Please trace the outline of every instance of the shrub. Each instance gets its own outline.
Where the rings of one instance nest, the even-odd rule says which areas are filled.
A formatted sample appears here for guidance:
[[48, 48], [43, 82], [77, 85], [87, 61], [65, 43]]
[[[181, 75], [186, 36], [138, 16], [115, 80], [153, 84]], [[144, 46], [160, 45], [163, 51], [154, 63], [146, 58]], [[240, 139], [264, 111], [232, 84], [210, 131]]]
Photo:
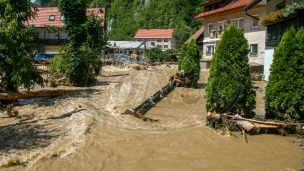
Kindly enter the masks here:
[[171, 55], [179, 53], [178, 52], [178, 50], [174, 49], [166, 49], [168, 50], [164, 51], [164, 61], [171, 61]]
[[274, 53], [273, 60], [270, 71], [269, 81], [266, 87], [265, 101], [266, 113], [266, 118], [271, 118], [284, 119], [286, 113], [292, 118], [299, 119], [304, 119], [304, 95], [303, 91], [304, 83], [304, 49], [303, 51], [304, 43], [304, 32], [303, 28], [299, 30], [297, 35], [295, 29], [292, 27], [284, 33], [281, 41], [277, 47]]
[[248, 57], [249, 49], [247, 40], [244, 36], [244, 33], [233, 25], [233, 24], [227, 29], [225, 29], [223, 36], [219, 44], [216, 49], [214, 56], [212, 59], [209, 78], [208, 79], [208, 83], [206, 87], [206, 93], [205, 98], [207, 111], [210, 112], [222, 113], [229, 112], [235, 114], [243, 114], [244, 117], [251, 118], [256, 114], [252, 111], [255, 107], [255, 93], [252, 88], [250, 77], [250, 72], [248, 62]]
[[158, 46], [156, 47], [150, 48], [149, 52], [147, 53], [147, 57], [153, 62], [157, 61], [162, 62], [164, 58], [164, 53], [161, 48], [162, 47]]

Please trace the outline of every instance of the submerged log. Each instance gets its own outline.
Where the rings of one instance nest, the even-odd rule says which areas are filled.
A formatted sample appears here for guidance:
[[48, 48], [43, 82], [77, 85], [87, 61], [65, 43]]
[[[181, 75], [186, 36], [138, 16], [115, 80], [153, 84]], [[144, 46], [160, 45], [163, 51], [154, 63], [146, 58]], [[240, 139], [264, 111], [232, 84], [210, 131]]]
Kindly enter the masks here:
[[77, 91], [78, 90], [50, 90], [46, 91], [30, 91], [26, 92], [10, 93], [0, 93], [0, 100], [12, 100], [23, 99], [34, 98], [49, 97], [53, 97], [65, 95], [69, 94], [69, 93]]

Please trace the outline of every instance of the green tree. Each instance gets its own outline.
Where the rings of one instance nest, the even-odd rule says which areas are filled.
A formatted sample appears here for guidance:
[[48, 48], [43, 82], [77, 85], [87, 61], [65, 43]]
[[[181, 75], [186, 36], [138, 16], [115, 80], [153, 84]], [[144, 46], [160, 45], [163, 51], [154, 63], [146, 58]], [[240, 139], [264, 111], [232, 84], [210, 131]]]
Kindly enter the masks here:
[[23, 24], [35, 15], [37, 8], [31, 3], [27, 0], [19, 0], [18, 3], [14, 1], [10, 0], [2, 0], [0, 3], [0, 58], [1, 78], [0, 76], [1, 83], [0, 85], [2, 89], [9, 91], [18, 91], [17, 87], [22, 85], [26, 88], [29, 88], [37, 83], [42, 85], [43, 81], [42, 77], [36, 72], [33, 59], [32, 59], [34, 54], [33, 49], [33, 39], [32, 32], [34, 31], [34, 27], [27, 27]]
[[[64, 46], [59, 55], [58, 54], [58, 58], [50, 61], [50, 69], [54, 76], [59, 73], [65, 75], [72, 84], [84, 86], [87, 82], [92, 82], [101, 69], [101, 62], [99, 58], [102, 48], [105, 43], [102, 36], [101, 20], [93, 15], [86, 17], [86, 7], [85, 0], [78, 0], [74, 1], [66, 0], [59, 0], [59, 9], [65, 17], [64, 24], [65, 22], [65, 30], [68, 34], [69, 44]], [[86, 48], [82, 48], [85, 44]]]
[[173, 31], [172, 40], [174, 47], [174, 48], [179, 50], [182, 46], [189, 38], [192, 34], [191, 31], [192, 31], [191, 27], [188, 26], [184, 24], [179, 24], [181, 25], [176, 26]]
[[166, 49], [168, 50], [164, 51], [164, 61], [171, 61], [171, 57], [172, 55], [176, 55], [179, 51], [175, 49]]
[[65, 30], [68, 35], [69, 44], [73, 50], [77, 51], [82, 44], [86, 41], [86, 29], [84, 26], [87, 20], [86, 13], [86, 7], [85, 0], [77, 0], [73, 1], [67, 0], [60, 0], [58, 6], [61, 13], [61, 15], [65, 16], [64, 25], [65, 23]]
[[304, 119], [304, 95], [303, 91], [304, 83], [304, 49], [303, 51], [304, 43], [304, 30], [302, 27], [296, 35], [296, 30], [292, 27], [284, 33], [281, 41], [277, 47], [274, 53], [274, 57], [273, 62], [271, 66], [270, 72], [269, 81], [266, 87], [265, 99], [266, 115], [267, 118], [271, 118], [284, 119], [284, 115], [287, 114], [292, 118], [299, 119]]
[[100, 60], [100, 56], [103, 49], [106, 44], [105, 35], [104, 37], [103, 27], [101, 27], [101, 24], [103, 20], [101, 18], [94, 16], [96, 15], [91, 14], [88, 18], [86, 25], [87, 34], [86, 47], [88, 52], [87, 56], [90, 58], [88, 59], [91, 63], [92, 67], [94, 71], [94, 77], [98, 75], [100, 72], [102, 65], [102, 61]]
[[158, 46], [150, 48], [149, 52], [147, 54], [147, 59], [148, 57], [151, 61], [155, 62], [153, 61], [158, 61], [162, 62], [164, 58], [164, 53], [161, 48], [160, 46]]
[[186, 81], [187, 86], [190, 87], [196, 87], [198, 83], [198, 81], [200, 77], [200, 60], [201, 58], [200, 53], [196, 44], [196, 42], [193, 38], [189, 43], [185, 43], [182, 47], [180, 53], [180, 55], [178, 59], [178, 70], [180, 71], [184, 71], [185, 77], [186, 75], [189, 79], [189, 81]]
[[244, 33], [233, 25], [232, 25], [227, 29], [225, 29], [223, 36], [219, 44], [216, 49], [215, 54], [212, 60], [208, 82], [206, 89], [206, 93], [205, 97], [206, 103], [206, 107], [208, 112], [214, 112], [219, 113], [230, 112], [236, 114], [244, 114], [245, 117], [250, 118], [256, 114], [252, 111], [255, 107], [255, 97], [256, 95], [252, 88], [250, 77], [250, 72], [248, 62], [248, 55], [249, 51], [247, 39], [244, 37]]

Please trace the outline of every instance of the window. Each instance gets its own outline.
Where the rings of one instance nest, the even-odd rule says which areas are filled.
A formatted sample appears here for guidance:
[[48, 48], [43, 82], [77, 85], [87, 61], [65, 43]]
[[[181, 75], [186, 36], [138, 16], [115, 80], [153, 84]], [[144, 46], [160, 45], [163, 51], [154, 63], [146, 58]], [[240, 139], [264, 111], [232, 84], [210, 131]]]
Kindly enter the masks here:
[[139, 42], [142, 42], [142, 40], [140, 39], [136, 40]]
[[252, 44], [250, 44], [250, 55], [252, 56], [256, 56], [258, 53], [258, 44], [256, 43]]
[[164, 39], [164, 42], [168, 42], [168, 39]]
[[157, 39], [157, 42], [161, 42], [161, 39]]
[[63, 21], [65, 20], [65, 17], [63, 16], [61, 16], [60, 20]]
[[155, 46], [155, 42], [151, 42], [151, 46]]
[[221, 21], [219, 22], [218, 23], [218, 29], [223, 30], [228, 27], [228, 23], [225, 21]]
[[210, 23], [208, 25], [208, 33], [212, 33], [211, 32], [213, 29], [213, 25], [214, 24]]
[[243, 18], [237, 18], [233, 20], [235, 26], [239, 29], [243, 29]]
[[[254, 18], [252, 18], [251, 28], [259, 28], [259, 20]], [[255, 16], [253, 17], [259, 18], [259, 15], [257, 14], [252, 16]]]
[[39, 32], [33, 32], [33, 36], [35, 39], [39, 39]]
[[49, 17], [49, 21], [54, 21], [55, 19], [55, 15], [50, 15]]
[[214, 52], [214, 45], [207, 45], [206, 48], [206, 56], [211, 56]]
[[164, 45], [164, 49], [165, 47], [167, 50], [168, 46], [169, 45]]

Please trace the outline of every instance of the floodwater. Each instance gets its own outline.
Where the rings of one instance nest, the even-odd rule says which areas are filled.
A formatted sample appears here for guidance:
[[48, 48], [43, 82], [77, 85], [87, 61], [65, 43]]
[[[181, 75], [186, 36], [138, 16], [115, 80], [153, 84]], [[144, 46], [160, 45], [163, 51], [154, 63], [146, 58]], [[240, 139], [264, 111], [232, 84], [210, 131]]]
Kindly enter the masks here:
[[[144, 115], [158, 122], [145, 122], [131, 115], [122, 115], [125, 109], [132, 109], [167, 83], [169, 76], [176, 72], [176, 66], [162, 66], [150, 67], [146, 70], [137, 71], [130, 68], [122, 68], [110, 66], [105, 66], [97, 83], [80, 91], [61, 97], [46, 99], [41, 101], [15, 107], [21, 117], [17, 118], [8, 118], [2, 112], [0, 122], [0, 170], [63, 170], [67, 171], [86, 170], [164, 170], [168, 171], [201, 170], [224, 171], [249, 170], [255, 171], [284, 170], [300, 170], [304, 156], [303, 150], [292, 142], [298, 138], [291, 136], [283, 136], [271, 134], [247, 135], [248, 144], [240, 132], [232, 132], [232, 136], [221, 134], [206, 126], [206, 112], [204, 98], [204, 87], [207, 81], [208, 71], [202, 71], [198, 89], [192, 89], [178, 87]], [[257, 102], [257, 114], [263, 114], [263, 93], [258, 91]]]

